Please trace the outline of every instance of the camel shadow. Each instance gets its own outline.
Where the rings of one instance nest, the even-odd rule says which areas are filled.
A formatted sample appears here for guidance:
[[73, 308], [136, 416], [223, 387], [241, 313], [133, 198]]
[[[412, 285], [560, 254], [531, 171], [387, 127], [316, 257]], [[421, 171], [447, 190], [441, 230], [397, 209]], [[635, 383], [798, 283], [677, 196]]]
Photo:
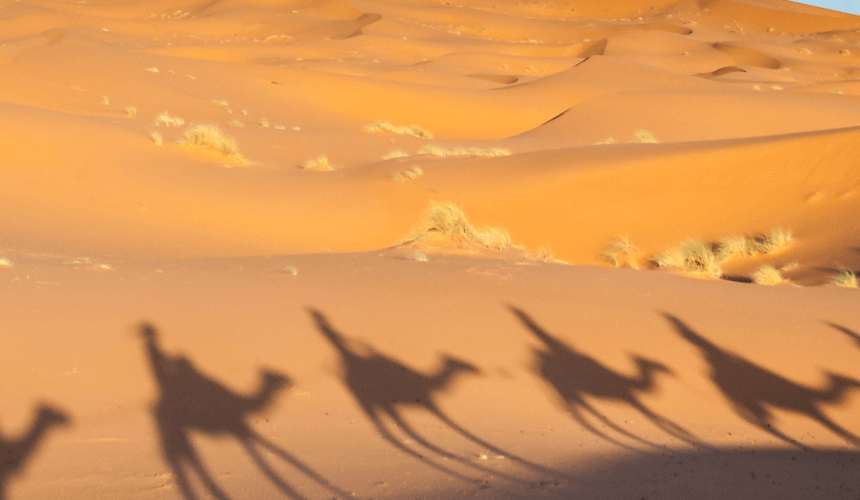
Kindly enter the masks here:
[[150, 324], [142, 324], [139, 329], [159, 391], [158, 401], [154, 404], [153, 413], [160, 436], [163, 455], [174, 475], [180, 491], [186, 500], [196, 500], [198, 496], [191, 486], [188, 469], [195, 473], [211, 495], [220, 500], [228, 500], [229, 496], [216, 482], [205, 466], [190, 438], [191, 431], [218, 437], [232, 437], [239, 442], [263, 474], [287, 497], [300, 500], [305, 498], [279, 475], [263, 457], [258, 447], [262, 447], [336, 495], [348, 496], [300, 460], [253, 430], [247, 421], [249, 416], [263, 411], [271, 405], [276, 395], [291, 386], [291, 381], [286, 375], [261, 369], [259, 386], [253, 395], [242, 395], [235, 392], [197, 370], [189, 359], [183, 356], [165, 354], [159, 345], [158, 332]]
[[840, 325], [833, 323], [828, 322], [827, 325], [843, 333], [849, 337], [855, 343], [858, 348], [860, 348], [860, 334]]
[[827, 382], [824, 388], [811, 388], [795, 383], [753, 363], [734, 353], [723, 349], [701, 336], [679, 319], [667, 313], [662, 313], [681, 337], [698, 348], [710, 367], [710, 377], [730, 403], [735, 412], [747, 422], [787, 443], [802, 449], [806, 447], [777, 429], [773, 424], [774, 417], [771, 410], [776, 408], [803, 415], [819, 423], [855, 446], [860, 447], [860, 438], [828, 418], [822, 411], [823, 405], [837, 405], [844, 399], [847, 392], [852, 389], [860, 389], [860, 381], [825, 371]]
[[658, 428], [675, 438], [691, 444], [701, 445], [692, 434], [670, 420], [652, 411], [639, 400], [639, 395], [652, 392], [655, 387], [655, 374], [660, 373], [671, 375], [671, 370], [660, 363], [637, 356], [631, 356], [637, 367], [637, 375], [631, 376], [621, 374], [605, 366], [596, 360], [575, 350], [551, 335], [537, 324], [528, 314], [517, 308], [509, 308], [530, 332], [543, 343], [543, 347], [534, 350], [536, 373], [552, 388], [558, 399], [560, 405], [581, 426], [598, 437], [624, 448], [634, 449], [599, 429], [585, 417], [589, 415], [615, 433], [644, 445], [662, 449], [662, 447], [630, 432], [608, 418], [589, 401], [598, 400], [621, 402], [636, 410]]
[[17, 439], [8, 439], [0, 434], [0, 500], [6, 499], [6, 489], [10, 479], [22, 472], [30, 459], [52, 429], [66, 426], [70, 424], [70, 419], [63, 411], [47, 405], [41, 405], [36, 411], [27, 431]]
[[547, 473], [557, 474], [500, 449], [478, 437], [452, 420], [436, 403], [437, 396], [449, 389], [457, 378], [465, 374], [480, 375], [480, 370], [471, 364], [447, 355], [441, 358], [440, 366], [431, 374], [421, 373], [367, 346], [362, 353], [351, 341], [335, 330], [328, 320], [321, 312], [311, 309], [309, 312], [321, 333], [337, 351], [341, 359], [343, 381], [379, 435], [397, 449], [450, 476], [471, 482], [476, 480], [426, 457], [397, 438], [391, 428], [399, 428], [410, 439], [440, 459], [463, 465], [477, 471], [488, 473], [510, 480], [520, 482], [517, 478], [480, 465], [467, 458], [444, 449], [429, 441], [415, 430], [403, 417], [402, 411], [407, 408], [418, 408], [426, 410], [449, 428], [467, 440], [493, 453]]

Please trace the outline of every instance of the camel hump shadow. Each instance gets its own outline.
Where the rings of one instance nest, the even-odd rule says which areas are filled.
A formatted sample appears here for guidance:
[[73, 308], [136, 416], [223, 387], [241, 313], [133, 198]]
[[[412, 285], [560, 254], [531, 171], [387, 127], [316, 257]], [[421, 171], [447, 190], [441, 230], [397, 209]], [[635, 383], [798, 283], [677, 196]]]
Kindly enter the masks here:
[[300, 500], [305, 498], [278, 474], [263, 457], [258, 447], [262, 447], [300, 471], [317, 483], [337, 495], [345, 495], [342, 491], [297, 458], [255, 431], [249, 423], [251, 415], [263, 412], [272, 406], [277, 396], [293, 385], [292, 379], [284, 374], [266, 369], [259, 369], [257, 389], [248, 394], [238, 393], [199, 371], [186, 356], [165, 354], [159, 343], [159, 334], [151, 324], [143, 323], [139, 329], [150, 366], [159, 390], [158, 400], [153, 404], [153, 413], [159, 432], [164, 458], [173, 472], [182, 495], [188, 500], [196, 500], [198, 496], [191, 487], [188, 469], [195, 472], [211, 495], [220, 500], [228, 500], [229, 496], [216, 482], [204, 464], [191, 440], [191, 431], [212, 436], [226, 436], [235, 438], [264, 475], [287, 497]]
[[616, 433], [651, 447], [659, 446], [625, 429], [604, 415], [589, 401], [598, 400], [621, 402], [634, 409], [667, 434], [688, 443], [701, 444], [693, 435], [675, 423], [653, 411], [640, 401], [640, 396], [656, 390], [656, 376], [660, 374], [672, 376], [674, 372], [664, 364], [638, 355], [630, 355], [637, 372], [632, 376], [617, 372], [589, 356], [574, 349], [546, 331], [525, 311], [510, 305], [510, 310], [534, 336], [542, 342], [542, 346], [533, 350], [535, 358], [533, 369], [552, 389], [562, 408], [587, 430], [603, 439], [623, 447], [629, 447], [596, 427], [586, 418], [586, 414], [602, 423]]
[[807, 448], [794, 439], [777, 429], [772, 409], [779, 409], [806, 416], [838, 435], [855, 446], [860, 447], [860, 438], [826, 416], [821, 407], [829, 405], [834, 406], [843, 402], [850, 391], [860, 389], [860, 381], [824, 370], [825, 384], [820, 388], [811, 388], [789, 380], [735, 353], [720, 347], [695, 331], [690, 326], [671, 314], [662, 312], [663, 316], [682, 338], [697, 348], [709, 366], [710, 378], [720, 390], [735, 412], [744, 420], [785, 442], [801, 448]]

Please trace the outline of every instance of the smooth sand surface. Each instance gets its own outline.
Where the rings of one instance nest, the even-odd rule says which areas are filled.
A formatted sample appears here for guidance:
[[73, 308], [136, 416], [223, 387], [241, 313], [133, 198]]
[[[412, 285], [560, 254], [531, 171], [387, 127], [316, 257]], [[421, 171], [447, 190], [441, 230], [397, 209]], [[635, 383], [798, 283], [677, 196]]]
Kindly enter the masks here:
[[[856, 498], [860, 491], [860, 291], [832, 283], [840, 271], [860, 273], [860, 18], [781, 0], [562, 2], [335, 0], [116, 1], [0, 0], [0, 339], [0, 499], [516, 498], [585, 499]], [[776, 251], [723, 259], [721, 278], [657, 265], [658, 254], [693, 237], [715, 250], [730, 235], [758, 239], [778, 227], [793, 232], [793, 241]], [[417, 230], [432, 204], [456, 204], [474, 226], [461, 226], [455, 236]], [[188, 131], [199, 125], [218, 127], [227, 142], [195, 145]], [[787, 281], [776, 286], [754, 284], [752, 275], [766, 263], [778, 267]], [[628, 258], [610, 247], [621, 236], [636, 246]]]

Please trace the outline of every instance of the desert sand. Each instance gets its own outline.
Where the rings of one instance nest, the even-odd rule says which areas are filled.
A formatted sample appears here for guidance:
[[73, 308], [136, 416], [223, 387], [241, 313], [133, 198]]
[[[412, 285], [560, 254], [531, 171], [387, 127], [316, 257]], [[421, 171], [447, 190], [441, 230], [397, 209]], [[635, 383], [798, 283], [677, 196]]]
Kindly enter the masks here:
[[[858, 498], [860, 487], [860, 290], [833, 283], [860, 270], [860, 18], [781, 0], [624, 1], [167, 0], [0, 0], [0, 387], [0, 499], [437, 499], [468, 498], [589, 499]], [[691, 238], [716, 255], [717, 273], [660, 265], [661, 254]], [[426, 222], [431, 207], [461, 210], [467, 219], [448, 233]], [[733, 235], [760, 249], [726, 257], [720, 242]], [[769, 263], [786, 281], [770, 286], [753, 281], [753, 273]], [[793, 233], [787, 244], [761, 250], [774, 229]]]

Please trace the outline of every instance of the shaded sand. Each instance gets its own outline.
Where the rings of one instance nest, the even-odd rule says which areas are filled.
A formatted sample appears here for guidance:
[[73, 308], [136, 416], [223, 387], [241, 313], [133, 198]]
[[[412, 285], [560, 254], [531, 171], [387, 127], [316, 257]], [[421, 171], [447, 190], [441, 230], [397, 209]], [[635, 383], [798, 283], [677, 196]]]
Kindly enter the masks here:
[[[376, 0], [145, 2], [0, 1], [0, 294], [4, 347], [0, 354], [0, 497], [16, 499], [379, 498], [854, 498], [860, 489], [856, 468], [860, 460], [860, 322], [856, 290], [831, 284], [836, 274], [860, 270], [860, 18], [780, 0], [568, 2], [400, 2]], [[792, 231], [794, 240], [776, 252], [725, 259], [720, 280], [657, 267], [656, 254], [693, 237], [714, 247], [727, 236], [759, 237], [777, 227]], [[455, 204], [468, 218], [421, 225], [432, 203]], [[788, 284], [771, 287], [749, 283], [754, 272], [767, 263], [780, 268]], [[612, 268], [610, 243], [625, 235], [635, 248]], [[184, 132], [196, 125], [213, 125], [205, 144], [195, 144]]]

